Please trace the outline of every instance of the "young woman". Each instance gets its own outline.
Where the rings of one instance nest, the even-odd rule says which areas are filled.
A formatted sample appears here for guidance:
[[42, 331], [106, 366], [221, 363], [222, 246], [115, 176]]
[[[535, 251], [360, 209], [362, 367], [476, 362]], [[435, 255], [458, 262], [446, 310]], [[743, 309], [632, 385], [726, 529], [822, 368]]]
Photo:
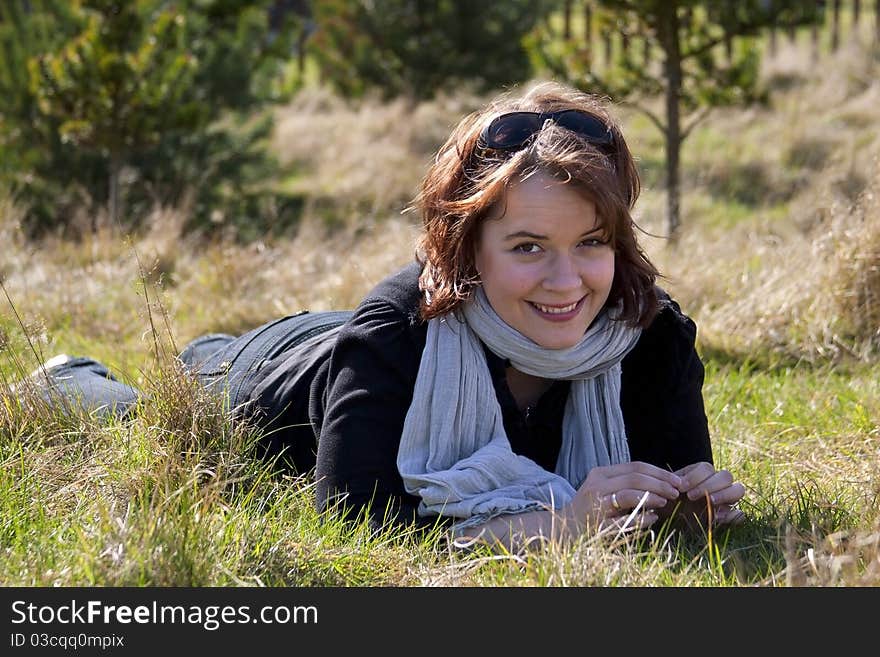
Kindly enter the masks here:
[[[239, 337], [212, 335], [196, 340], [180, 356], [204, 384], [227, 396], [234, 410], [266, 427], [265, 449], [302, 472], [315, 471], [318, 507], [355, 516], [365, 511], [373, 522], [449, 523], [454, 534], [514, 547], [536, 537], [567, 539], [629, 516], [638, 527], [648, 527], [674, 513], [726, 525], [744, 519], [736, 505], [745, 491], [727, 470], [715, 470], [702, 397], [703, 368], [694, 346], [696, 326], [655, 283], [658, 273], [638, 245], [631, 212], [640, 191], [637, 170], [619, 127], [598, 99], [554, 83], [542, 83], [517, 96], [505, 95], [463, 120], [440, 149], [414, 204], [425, 225], [414, 262], [377, 285], [352, 312], [302, 313], [267, 324]], [[85, 404], [127, 412], [138, 395], [90, 359], [73, 359], [47, 369], [57, 388], [76, 393]]]

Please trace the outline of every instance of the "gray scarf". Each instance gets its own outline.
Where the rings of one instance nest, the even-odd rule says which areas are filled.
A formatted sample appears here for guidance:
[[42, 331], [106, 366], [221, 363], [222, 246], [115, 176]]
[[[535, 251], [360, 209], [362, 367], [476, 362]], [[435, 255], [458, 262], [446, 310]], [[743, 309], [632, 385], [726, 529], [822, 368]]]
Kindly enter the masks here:
[[[612, 320], [615, 310], [601, 312], [578, 344], [566, 349], [543, 349], [504, 322], [490, 305], [481, 287], [472, 300], [462, 305], [461, 312], [430, 320], [412, 402], [405, 420], [397, 461], [407, 491], [420, 497], [419, 515], [441, 515], [464, 519], [457, 528], [479, 524], [499, 515], [566, 506], [592, 467], [629, 461], [629, 453], [620, 404], [621, 360], [636, 343], [641, 330]], [[554, 474], [529, 459], [513, 452], [503, 426], [503, 420], [480, 340], [494, 353], [510, 360], [512, 366], [524, 373], [545, 378], [573, 380], [564, 413], [562, 444]]]

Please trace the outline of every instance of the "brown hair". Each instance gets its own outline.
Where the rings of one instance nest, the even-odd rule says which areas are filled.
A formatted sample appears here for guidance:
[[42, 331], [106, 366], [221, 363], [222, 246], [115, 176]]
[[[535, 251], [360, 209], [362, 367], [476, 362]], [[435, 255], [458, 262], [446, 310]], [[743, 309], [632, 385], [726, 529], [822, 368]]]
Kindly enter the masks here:
[[[439, 151], [424, 179], [414, 205], [422, 217], [424, 231], [417, 245], [417, 258], [424, 265], [419, 284], [429, 297], [422, 300], [420, 315], [426, 320], [454, 311], [480, 283], [474, 263], [479, 227], [494, 206], [504, 200], [505, 189], [538, 170], [569, 185], [596, 204], [597, 216], [615, 252], [615, 273], [607, 304], [622, 303], [620, 320], [647, 327], [657, 310], [656, 279], [659, 273], [638, 244], [631, 212], [641, 188], [636, 166], [619, 128], [600, 98], [550, 81], [534, 85], [519, 98], [503, 95], [483, 109], [463, 118]], [[567, 109], [579, 110], [599, 118], [612, 131], [614, 146], [609, 155], [573, 132], [550, 123], [525, 147], [513, 153], [483, 148], [479, 134], [491, 120], [501, 114], [514, 111], [550, 112]]]

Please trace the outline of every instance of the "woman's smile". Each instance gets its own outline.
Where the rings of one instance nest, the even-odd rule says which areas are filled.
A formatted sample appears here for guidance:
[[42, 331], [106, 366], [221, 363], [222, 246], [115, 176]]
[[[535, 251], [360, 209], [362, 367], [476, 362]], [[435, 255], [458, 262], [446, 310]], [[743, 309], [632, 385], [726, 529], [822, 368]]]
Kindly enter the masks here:
[[582, 309], [587, 296], [581, 297], [581, 299], [570, 304], [556, 305], [550, 305], [533, 302], [528, 302], [536, 311], [541, 317], [549, 321], [569, 321], [575, 317]]

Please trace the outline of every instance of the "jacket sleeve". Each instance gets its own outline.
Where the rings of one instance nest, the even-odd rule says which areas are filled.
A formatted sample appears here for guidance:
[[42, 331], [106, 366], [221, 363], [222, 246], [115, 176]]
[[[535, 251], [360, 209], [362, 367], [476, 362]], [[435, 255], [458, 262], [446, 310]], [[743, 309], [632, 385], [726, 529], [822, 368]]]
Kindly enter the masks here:
[[695, 347], [696, 326], [692, 320], [681, 312], [679, 305], [667, 297], [661, 303], [661, 310], [648, 328], [644, 330], [636, 346], [623, 361], [621, 402], [632, 460], [644, 461], [673, 471], [699, 461], [713, 462], [707, 418], [705, 414], [702, 390], [704, 379], [704, 368]]
[[347, 518], [354, 518], [367, 509], [373, 526], [395, 521], [427, 524], [429, 520], [418, 520], [416, 513], [419, 499], [406, 493], [396, 463], [403, 425], [411, 400], [423, 348], [415, 338], [411, 322], [404, 312], [385, 300], [366, 301], [361, 304], [351, 319], [341, 330], [330, 358], [325, 387], [317, 409], [311, 414], [318, 436], [316, 472], [317, 507], [322, 511], [337, 505]]

